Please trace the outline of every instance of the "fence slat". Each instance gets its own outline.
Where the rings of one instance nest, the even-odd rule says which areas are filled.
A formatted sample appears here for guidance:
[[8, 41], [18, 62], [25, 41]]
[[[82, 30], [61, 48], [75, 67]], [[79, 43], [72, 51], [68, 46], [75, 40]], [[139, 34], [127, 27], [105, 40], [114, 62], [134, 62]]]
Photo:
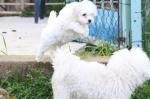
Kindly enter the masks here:
[[0, 3], [0, 5], [17, 5], [17, 6], [22, 4], [18, 3]]
[[19, 15], [23, 12], [19, 11], [2, 11], [1, 10], [0, 15]]
[[24, 0], [21, 0], [21, 10], [24, 10]]
[[[21, 3], [0, 3], [0, 5], [18, 5], [16, 6], [20, 5], [19, 6], [23, 4]], [[46, 5], [65, 5], [65, 2], [60, 2], [62, 3], [46, 3]], [[22, 5], [28, 5], [31, 6], [29, 5], [33, 6], [35, 4], [33, 3], [25, 3]], [[24, 1], [23, 0], [23, 2], [24, 2]]]
[[[23, 0], [20, 1], [22, 2], [18, 3], [2, 3], [1, 1], [0, 5], [4, 6], [8, 5], [6, 6], [21, 6], [21, 7], [22, 12], [25, 8], [25, 6], [33, 6], [36, 4], [34, 3], [30, 3], [26, 2]], [[0, 11], [0, 15], [20, 15], [21, 13], [21, 11]], [[59, 3], [48, 3], [44, 4], [47, 6], [52, 5], [65, 5], [65, 2], [61, 2]]]

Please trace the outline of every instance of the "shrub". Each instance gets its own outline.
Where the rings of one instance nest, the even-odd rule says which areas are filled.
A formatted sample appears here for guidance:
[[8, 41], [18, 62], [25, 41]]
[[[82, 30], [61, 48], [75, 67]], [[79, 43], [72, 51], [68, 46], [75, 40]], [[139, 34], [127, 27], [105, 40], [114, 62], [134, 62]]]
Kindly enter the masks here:
[[[49, 16], [50, 11], [55, 10], [57, 12], [59, 12], [62, 8], [64, 5], [46, 5], [45, 12], [45, 16]], [[23, 12], [22, 10], [22, 15], [20, 15], [26, 17], [30, 17], [34, 16], [34, 7], [32, 6], [28, 6], [28, 8], [27, 6]], [[62, 3], [66, 1], [62, 0], [46, 0], [46, 2], [51, 3]]]
[[85, 49], [85, 50], [80, 51], [76, 52], [76, 55], [83, 57], [92, 56], [108, 56], [112, 55], [113, 52], [119, 49], [118, 47], [109, 43], [102, 43], [104, 44], [100, 43], [98, 45], [88, 44]]
[[36, 70], [33, 70], [29, 73], [23, 77], [18, 74], [13, 74], [2, 80], [0, 80], [0, 87], [4, 88], [9, 92], [11, 96], [16, 97], [16, 99], [53, 99], [52, 96], [52, 89], [50, 81], [50, 76], [48, 76], [43, 73], [39, 70], [35, 69]]
[[137, 88], [134, 92], [131, 98], [132, 99], [150, 99], [150, 81], [146, 81], [143, 85]]

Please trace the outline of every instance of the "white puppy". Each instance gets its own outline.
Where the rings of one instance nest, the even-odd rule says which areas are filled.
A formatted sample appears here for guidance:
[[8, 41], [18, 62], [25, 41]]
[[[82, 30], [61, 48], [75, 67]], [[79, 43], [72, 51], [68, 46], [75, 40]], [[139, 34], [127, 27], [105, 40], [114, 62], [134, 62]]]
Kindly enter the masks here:
[[95, 5], [90, 1], [89, 0], [85, 0], [81, 2], [75, 2], [68, 4], [62, 9], [57, 17], [55, 12], [51, 12], [50, 15], [49, 19], [48, 24], [45, 29], [44, 29], [42, 33], [40, 42], [38, 52], [37, 50], [36, 60], [39, 61], [40, 61], [45, 52], [49, 49], [54, 50], [55, 50], [56, 46], [61, 46], [61, 45], [73, 40], [81, 36], [82, 35], [86, 37], [88, 36], [88, 32], [89, 32], [88, 26], [94, 19], [94, 18], [97, 14], [97, 9]]
[[124, 49], [118, 51], [114, 53], [110, 59], [107, 65], [96, 63], [98, 62], [87, 62], [82, 60], [78, 57], [74, 55], [73, 55], [68, 51], [64, 51], [66, 50], [59, 49], [55, 52], [53, 60], [54, 73], [52, 77], [52, 84], [54, 96], [54, 99], [130, 99], [131, 95], [137, 86], [138, 86], [142, 85], [144, 81], [150, 79], [150, 61], [146, 54], [139, 48], [133, 48], [131, 51]]

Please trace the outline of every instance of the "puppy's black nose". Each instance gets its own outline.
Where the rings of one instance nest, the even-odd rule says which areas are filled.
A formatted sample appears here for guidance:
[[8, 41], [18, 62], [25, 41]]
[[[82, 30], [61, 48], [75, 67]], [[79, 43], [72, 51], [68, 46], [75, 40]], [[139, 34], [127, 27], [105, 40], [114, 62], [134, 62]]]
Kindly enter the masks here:
[[91, 23], [91, 20], [89, 18], [88, 23]]

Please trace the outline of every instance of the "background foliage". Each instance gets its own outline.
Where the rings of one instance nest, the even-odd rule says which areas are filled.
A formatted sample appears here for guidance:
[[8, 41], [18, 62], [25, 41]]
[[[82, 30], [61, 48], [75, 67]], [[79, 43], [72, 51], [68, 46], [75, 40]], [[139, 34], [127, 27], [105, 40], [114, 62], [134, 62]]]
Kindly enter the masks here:
[[131, 98], [132, 99], [150, 99], [150, 81], [148, 81], [144, 83], [143, 86], [138, 87], [133, 94]]
[[52, 98], [53, 94], [52, 96], [51, 79], [50, 81], [51, 76], [45, 74], [41, 71], [37, 69], [33, 69], [32, 71], [27, 74], [23, 77], [16, 73], [14, 73], [5, 78], [1, 79], [0, 82], [0, 87], [5, 88], [10, 94], [12, 98], [13, 96], [13, 99], [54, 99]]
[[[46, 7], [45, 16], [49, 16], [49, 14], [51, 10], [56, 10], [54, 11], [59, 12], [62, 8], [64, 5], [47, 5]], [[26, 7], [24, 11], [22, 12], [22, 16], [29, 17], [34, 16], [34, 7], [28, 6], [30, 7]], [[65, 0], [46, 0], [47, 3], [61, 3], [65, 2]]]
[[[5, 78], [1, 79], [0, 82], [0, 87], [4, 88], [10, 93], [11, 97], [14, 97], [11, 99], [53, 99], [53, 96], [51, 82], [50, 77], [51, 79], [51, 75], [47, 75], [42, 72], [42, 71], [37, 69], [33, 69], [27, 74], [23, 77], [16, 73], [14, 73]], [[144, 83], [143, 86], [138, 87], [133, 94], [131, 98], [132, 99], [150, 99], [150, 81], [148, 81]]]
[[108, 56], [113, 55], [111, 54], [119, 49], [116, 45], [115, 45], [108, 43], [103, 43], [99, 42], [98, 45], [88, 44], [87, 45], [85, 49], [86, 50], [83, 50], [76, 52], [76, 55], [83, 57], [94, 56]]

